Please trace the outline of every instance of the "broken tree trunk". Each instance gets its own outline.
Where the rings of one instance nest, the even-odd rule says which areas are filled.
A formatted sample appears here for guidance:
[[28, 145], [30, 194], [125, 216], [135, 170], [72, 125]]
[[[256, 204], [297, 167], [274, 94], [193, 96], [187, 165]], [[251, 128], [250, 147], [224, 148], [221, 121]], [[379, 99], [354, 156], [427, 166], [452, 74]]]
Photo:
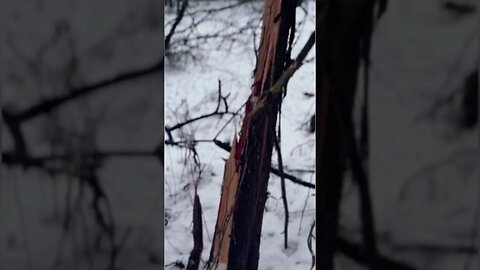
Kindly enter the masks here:
[[280, 78], [284, 72], [287, 61], [287, 51], [288, 39], [292, 24], [295, 20], [295, 0], [265, 0], [262, 32], [258, 54], [258, 60], [254, 73], [254, 80], [249, 98], [246, 102], [246, 109], [239, 141], [235, 137], [230, 155], [225, 167], [224, 179], [220, 204], [209, 263], [209, 269], [254, 270], [258, 268], [260, 240], [264, 208], [267, 197], [267, 186], [269, 177], [277, 116], [282, 99], [282, 95], [274, 94], [269, 91]]

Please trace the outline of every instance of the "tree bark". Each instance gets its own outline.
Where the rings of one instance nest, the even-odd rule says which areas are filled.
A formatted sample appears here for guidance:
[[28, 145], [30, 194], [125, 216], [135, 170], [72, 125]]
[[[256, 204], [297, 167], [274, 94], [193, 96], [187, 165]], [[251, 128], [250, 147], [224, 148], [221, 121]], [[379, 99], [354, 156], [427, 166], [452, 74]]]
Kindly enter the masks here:
[[[254, 73], [254, 80], [249, 98], [246, 103], [245, 115], [238, 143], [234, 139], [234, 145], [225, 169], [224, 183], [219, 213], [210, 260], [210, 269], [249, 270], [254, 270], [258, 269], [260, 240], [264, 209], [267, 196], [267, 188], [270, 171], [277, 116], [282, 99], [282, 95], [274, 95], [268, 91], [284, 72], [287, 61], [287, 49], [289, 32], [291, 28], [295, 10], [295, 0], [265, 0], [262, 34], [258, 54], [258, 60]], [[231, 183], [236, 183], [238, 178], [237, 188], [232, 187]], [[263, 107], [252, 115], [253, 109]]]

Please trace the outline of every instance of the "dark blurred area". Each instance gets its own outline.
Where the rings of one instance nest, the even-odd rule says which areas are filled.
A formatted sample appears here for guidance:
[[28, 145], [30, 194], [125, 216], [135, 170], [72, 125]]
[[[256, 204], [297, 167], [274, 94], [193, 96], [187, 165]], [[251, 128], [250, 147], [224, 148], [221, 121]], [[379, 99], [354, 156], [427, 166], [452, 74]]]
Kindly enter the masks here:
[[2, 117], [1, 134], [2, 163], [0, 187], [0, 268], [8, 270], [37, 269], [157, 269], [163, 265], [163, 59], [164, 52], [163, 0], [113, 1], [40, 0], [36, 1], [8, 1], [2, 5], [2, 52], [1, 101]]
[[480, 198], [478, 109], [479, 45], [478, 16], [479, 1], [408, 1], [371, 1], [354, 4], [350, 2], [322, 1], [316, 14], [326, 14], [318, 22], [317, 51], [319, 55], [317, 63], [317, 99], [316, 120], [318, 185], [317, 217], [318, 269], [464, 269], [479, 269]]

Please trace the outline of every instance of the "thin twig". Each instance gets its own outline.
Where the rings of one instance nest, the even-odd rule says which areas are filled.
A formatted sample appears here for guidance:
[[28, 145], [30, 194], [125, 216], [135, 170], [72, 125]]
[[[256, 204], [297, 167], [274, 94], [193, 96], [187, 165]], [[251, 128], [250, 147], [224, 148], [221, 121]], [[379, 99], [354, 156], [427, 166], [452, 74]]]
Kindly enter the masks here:
[[[272, 167], [271, 166], [270, 171], [270, 172], [280, 177], [283, 176], [284, 178], [289, 180], [297, 184], [313, 189], [315, 189], [315, 185], [308, 182], [302, 180], [294, 176], [284, 172], [282, 173], [279, 169]], [[213, 140], [214, 143], [219, 147], [228, 152], [230, 152], [231, 148], [231, 146], [222, 142], [217, 140]]]
[[276, 175], [279, 176], [283, 175], [286, 178], [284, 179], [287, 179], [293, 182], [302, 186], [309, 187], [307, 188], [315, 189], [315, 185], [308, 182], [302, 180], [298, 178], [287, 173], [284, 173], [282, 174], [277, 168], [271, 167], [271, 172]]
[[[288, 229], [289, 215], [288, 204], [286, 195], [285, 178], [285, 173], [283, 167], [283, 163], [280, 144], [279, 145], [279, 140], [276, 136], [274, 136], [273, 140], [277, 153], [279, 169], [280, 173], [282, 197], [283, 204], [285, 213], [284, 228], [284, 248], [287, 249], [288, 247]], [[273, 134], [275, 135], [275, 131]]]
[[[170, 46], [170, 42], [172, 37], [173, 36], [178, 25], [179, 25], [183, 18], [188, 5], [188, 0], [183, 0], [182, 6], [178, 13], [178, 14], [170, 30], [165, 39], [165, 51], [168, 51]], [[177, 0], [179, 1], [181, 0]]]
[[[169, 127], [170, 126], [165, 126], [165, 130], [169, 139], [168, 141], [173, 142], [173, 138], [172, 131], [182, 128], [184, 126], [200, 120], [209, 118], [215, 116], [219, 116], [228, 115], [237, 116], [239, 111], [235, 112], [231, 112], [229, 111], [227, 99], [229, 95], [223, 96], [221, 90], [221, 82], [219, 79], [218, 84], [218, 97], [216, 109], [211, 113], [198, 116], [187, 120], [183, 122], [178, 123], [173, 126]], [[225, 107], [225, 111], [220, 111], [221, 102], [222, 103], [224, 103]]]
[[245, 117], [252, 117], [256, 115], [260, 111], [265, 108], [267, 103], [266, 98], [270, 96], [271, 97], [277, 96], [282, 93], [283, 87], [285, 84], [302, 65], [304, 60], [312, 48], [315, 42], [315, 31], [311, 33], [311, 34], [307, 42], [304, 46], [295, 60], [289, 66], [283, 73], [281, 76], [266, 93], [270, 94], [261, 99], [250, 113]]
[[307, 245], [309, 250], [312, 257], [311, 267], [310, 270], [313, 270], [315, 267], [315, 254], [313, 250], [312, 243], [314, 239], [315, 241], [315, 237], [313, 231], [313, 230], [315, 226], [315, 219], [310, 228], [309, 234], [307, 240]]

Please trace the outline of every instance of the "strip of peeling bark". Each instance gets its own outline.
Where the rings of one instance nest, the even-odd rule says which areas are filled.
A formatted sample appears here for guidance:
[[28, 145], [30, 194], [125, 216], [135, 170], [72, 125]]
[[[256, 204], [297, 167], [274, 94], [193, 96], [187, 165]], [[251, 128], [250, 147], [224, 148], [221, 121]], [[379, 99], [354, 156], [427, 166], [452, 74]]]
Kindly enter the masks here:
[[233, 140], [230, 155], [225, 165], [224, 178], [222, 188], [219, 210], [218, 211], [214, 237], [209, 262], [209, 269], [215, 269], [221, 265], [226, 265], [228, 262], [228, 257], [230, 237], [232, 229], [232, 218], [236, 194], [237, 192], [240, 175], [236, 168], [237, 166], [235, 158], [237, 147], [237, 138], [235, 133]]

